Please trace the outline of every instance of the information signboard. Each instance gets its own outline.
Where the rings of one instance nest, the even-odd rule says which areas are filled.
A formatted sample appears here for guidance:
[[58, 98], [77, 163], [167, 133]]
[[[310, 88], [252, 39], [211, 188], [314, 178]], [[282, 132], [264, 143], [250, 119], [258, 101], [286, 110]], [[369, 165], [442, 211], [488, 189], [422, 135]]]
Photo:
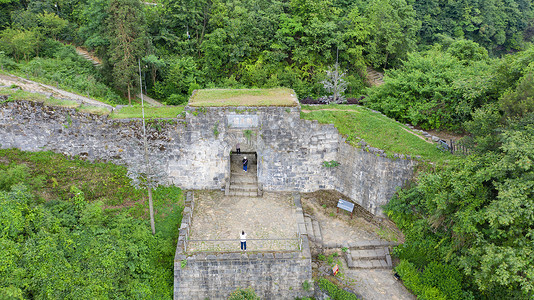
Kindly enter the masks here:
[[351, 219], [352, 217], [354, 206], [354, 204], [350, 202], [340, 199], [339, 200], [337, 206], [337, 212], [339, 212], [339, 208], [340, 208], [347, 211], [351, 213]]

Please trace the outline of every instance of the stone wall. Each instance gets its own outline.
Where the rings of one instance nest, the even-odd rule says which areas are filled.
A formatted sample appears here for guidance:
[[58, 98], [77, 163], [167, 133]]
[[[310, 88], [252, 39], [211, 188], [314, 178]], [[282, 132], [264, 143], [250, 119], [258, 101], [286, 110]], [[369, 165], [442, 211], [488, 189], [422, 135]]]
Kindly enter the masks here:
[[175, 279], [174, 288], [174, 299], [227, 299], [229, 294], [238, 288], [253, 288], [258, 296], [262, 299], [293, 299], [300, 297], [308, 296], [309, 292], [303, 290], [303, 284], [306, 280], [311, 283], [312, 274], [310, 257], [304, 257], [299, 251], [289, 253], [269, 253], [245, 254], [233, 253], [212, 255], [208, 254], [200, 254], [184, 257], [186, 263], [182, 269], [181, 260], [175, 261], [174, 272]]
[[[187, 192], [181, 227], [174, 262], [174, 299], [227, 299], [229, 294], [239, 288], [252, 288], [261, 299], [294, 299], [298, 297], [308, 297], [313, 294], [311, 256], [308, 239], [306, 234], [301, 235], [302, 241], [301, 251], [285, 252], [235, 253], [187, 253], [187, 243], [189, 232], [194, 217], [192, 213], [194, 209], [194, 196], [192, 192]], [[300, 196], [297, 192], [294, 196], [297, 209], [296, 214], [301, 216], [298, 226], [304, 227], [304, 222], [302, 208], [300, 202]], [[310, 284], [309, 289], [305, 291], [303, 285], [306, 280]], [[306, 232], [305, 228], [302, 232]]]
[[[0, 148], [16, 148], [26, 151], [51, 151], [64, 154], [68, 156], [78, 156], [83, 159], [107, 161], [127, 166], [132, 173], [146, 173], [142, 132], [142, 123], [141, 119], [117, 120], [109, 119], [105, 116], [77, 112], [75, 109], [69, 108], [46, 106], [41, 103], [22, 101], [0, 104]], [[170, 160], [175, 158], [169, 150], [174, 148], [175, 140], [183, 135], [184, 127], [182, 123], [174, 121], [169, 123], [162, 123], [160, 131], [148, 125], [147, 135], [149, 142], [149, 154], [152, 171], [158, 173], [160, 182], [166, 182], [168, 177], [165, 171]]]
[[349, 197], [355, 202], [374, 215], [384, 217], [383, 210], [381, 206], [386, 204], [393, 195], [397, 188], [401, 187], [412, 178], [417, 161], [407, 159], [403, 157], [387, 158], [382, 151], [369, 151], [369, 147], [360, 149], [350, 146], [341, 140], [339, 146], [339, 151], [337, 157], [337, 161], [341, 164], [333, 170], [338, 181], [336, 186], [336, 190]]
[[[256, 152], [258, 160], [258, 182], [266, 191], [294, 191], [307, 192], [323, 189], [336, 189], [374, 214], [382, 215], [380, 205], [385, 204], [397, 188], [412, 177], [415, 163], [408, 159], [389, 159], [378, 153], [367, 152], [347, 145], [334, 126], [300, 119], [300, 107], [220, 107], [198, 108], [186, 107], [185, 119], [174, 119], [148, 125], [149, 156], [151, 170], [158, 184], [174, 184], [185, 189], [222, 189], [230, 176], [229, 163], [230, 153], [239, 142], [243, 152]], [[36, 102], [17, 101], [0, 104], [0, 148], [17, 148], [27, 151], [38, 151], [49, 150], [71, 156], [77, 155], [90, 160], [103, 160], [127, 166], [133, 179], [140, 173], [146, 173], [142, 133], [142, 123], [140, 119], [115, 120], [102, 116], [80, 113], [74, 109], [46, 106]], [[321, 163], [332, 160], [340, 161], [341, 166], [334, 168], [324, 168]]]

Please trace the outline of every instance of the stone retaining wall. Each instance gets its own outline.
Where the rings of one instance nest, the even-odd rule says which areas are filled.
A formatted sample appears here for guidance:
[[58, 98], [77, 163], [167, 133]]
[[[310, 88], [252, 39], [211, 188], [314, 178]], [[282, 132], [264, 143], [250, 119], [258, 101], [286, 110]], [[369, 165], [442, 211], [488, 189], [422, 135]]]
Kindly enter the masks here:
[[[230, 177], [229, 163], [230, 153], [239, 142], [243, 152], [256, 152], [258, 160], [258, 183], [266, 191], [291, 191], [308, 192], [324, 189], [336, 189], [375, 215], [383, 216], [380, 206], [386, 203], [397, 188], [412, 177], [416, 162], [405, 158], [393, 159], [387, 158], [379, 151], [367, 151], [349, 146], [344, 140], [333, 125], [322, 125], [316, 121], [300, 120], [300, 107], [216, 107], [200, 108], [186, 107], [185, 119], [174, 119], [156, 123], [148, 122], [147, 129], [151, 172], [157, 174], [153, 177], [158, 184], [173, 184], [185, 189], [224, 189]], [[0, 104], [0, 148], [17, 148], [27, 151], [38, 151], [49, 150], [71, 156], [77, 155], [90, 160], [103, 160], [127, 166], [132, 179], [147, 172], [144, 157], [141, 119], [114, 120], [107, 117], [78, 112], [74, 109], [46, 106], [36, 102], [16, 101]], [[335, 160], [341, 163], [340, 167], [328, 168], [322, 166], [323, 161]]]

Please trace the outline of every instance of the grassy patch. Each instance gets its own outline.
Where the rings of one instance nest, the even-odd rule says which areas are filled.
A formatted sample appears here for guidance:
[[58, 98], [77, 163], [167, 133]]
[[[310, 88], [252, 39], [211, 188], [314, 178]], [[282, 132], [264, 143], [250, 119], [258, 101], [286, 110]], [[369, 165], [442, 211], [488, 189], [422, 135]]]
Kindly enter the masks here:
[[389, 118], [360, 106], [335, 105], [315, 106], [302, 105], [301, 119], [316, 120], [324, 124], [334, 124], [341, 134], [345, 136], [348, 143], [356, 147], [362, 138], [370, 146], [384, 150], [390, 156], [395, 153], [421, 157], [436, 162], [441, 162], [456, 157], [446, 152], [440, 151], [434, 143], [430, 143], [413, 134], [407, 127]]
[[[145, 107], [145, 118], [175, 118], [184, 112], [184, 106], [165, 106], [161, 107]], [[119, 110], [112, 113], [109, 117], [116, 119], [142, 118], [142, 110], [141, 106], [132, 106], [124, 107]]]
[[293, 90], [285, 88], [276, 88], [272, 89], [211, 89], [197, 90], [191, 97], [188, 105], [197, 107], [208, 106], [283, 106], [295, 106], [298, 104]]
[[8, 96], [7, 101], [18, 101], [22, 100], [38, 102], [44, 103], [46, 105], [55, 106], [68, 107], [73, 108], [78, 106], [78, 103], [76, 101], [68, 100], [58, 99], [51, 97], [49, 98], [43, 94], [27, 92], [22, 90], [13, 90], [9, 88], [0, 89], [0, 95]]

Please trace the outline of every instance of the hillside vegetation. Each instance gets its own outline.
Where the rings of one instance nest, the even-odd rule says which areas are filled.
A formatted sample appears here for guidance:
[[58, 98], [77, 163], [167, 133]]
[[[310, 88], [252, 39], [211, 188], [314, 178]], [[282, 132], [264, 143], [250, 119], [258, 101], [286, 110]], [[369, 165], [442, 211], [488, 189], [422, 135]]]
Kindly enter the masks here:
[[131, 186], [124, 167], [106, 163], [91, 163], [48, 152], [29, 153], [16, 150], [0, 150], [0, 299], [126, 299], [172, 299], [173, 273], [172, 267], [183, 203], [181, 190], [173, 187], [160, 187], [154, 191], [157, 235], [152, 236], [147, 218], [146, 190], [137, 190]]
[[[157, 5], [147, 5], [138, 0], [0, 0], [0, 72], [14, 73], [114, 104], [130, 104], [141, 89], [166, 104], [183, 105], [194, 90], [205, 88], [293, 88], [299, 99], [331, 96], [335, 99], [367, 97], [361, 103], [398, 121], [428, 129], [456, 131], [466, 136], [460, 143], [469, 148], [469, 157], [457, 157], [442, 153], [404, 130], [402, 126], [362, 108], [307, 107], [301, 117], [335, 124], [350, 143], [364, 142], [392, 153], [420, 155], [438, 163], [421, 172], [412, 185], [398, 192], [387, 207], [388, 216], [403, 230], [407, 241], [394, 251], [401, 261], [397, 269], [405, 285], [421, 299], [534, 299], [534, 171], [532, 163], [534, 159], [534, 17], [531, 0], [429, 1], [379, 0], [159, 0]], [[121, 168], [61, 159], [49, 153], [28, 154], [5, 149], [0, 155], [1, 213], [0, 291], [6, 295], [29, 298], [81, 298], [112, 298], [158, 298], [171, 296], [170, 241], [175, 232], [170, 230], [154, 238], [147, 234], [142, 205], [143, 192], [130, 188]], [[385, 72], [384, 85], [368, 88], [365, 74], [368, 66]], [[99, 67], [78, 55], [71, 44], [84, 47], [103, 62]], [[140, 116], [138, 106], [120, 111], [115, 117]], [[149, 112], [152, 116], [164, 113], [171, 117], [181, 113], [182, 107]], [[35, 97], [37, 101], [56, 101], [15, 91], [11, 97]], [[161, 225], [171, 219], [160, 217]], [[108, 260], [108, 252], [118, 256]]]

